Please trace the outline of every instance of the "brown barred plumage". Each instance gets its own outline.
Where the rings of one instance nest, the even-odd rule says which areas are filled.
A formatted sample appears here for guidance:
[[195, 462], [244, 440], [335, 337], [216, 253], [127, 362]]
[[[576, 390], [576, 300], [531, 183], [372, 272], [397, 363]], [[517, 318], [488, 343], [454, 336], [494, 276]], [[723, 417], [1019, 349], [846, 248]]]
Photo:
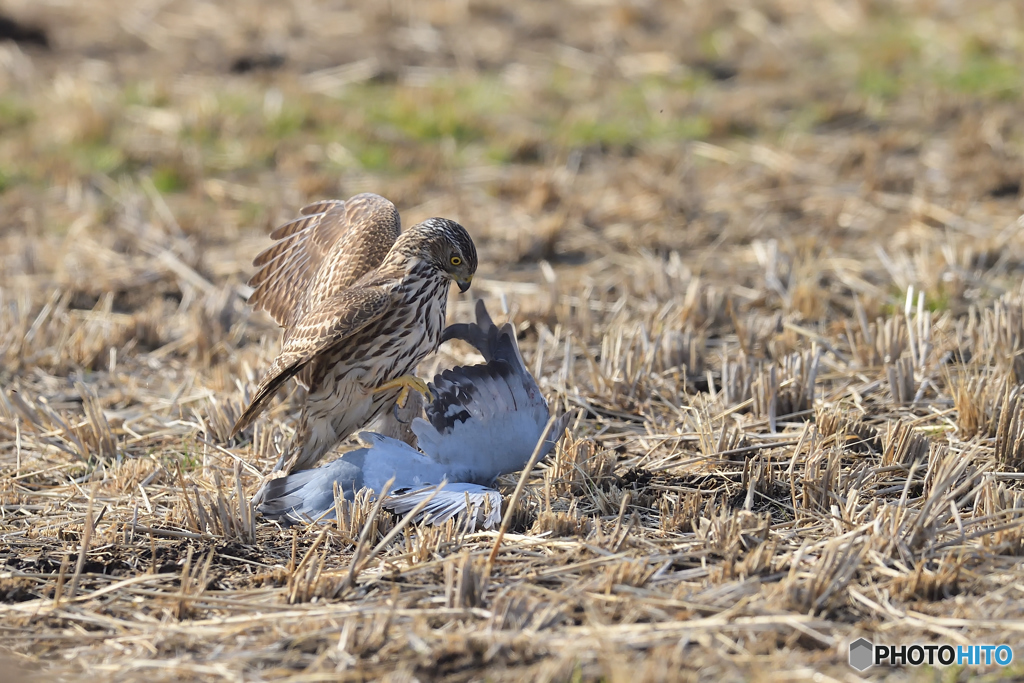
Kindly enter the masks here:
[[269, 236], [277, 242], [254, 258], [253, 265], [261, 267], [247, 283], [255, 289], [248, 302], [256, 309], [266, 311], [287, 329], [303, 307], [314, 306], [351, 285], [362, 276], [380, 265], [401, 232], [399, 214], [392, 203], [379, 195], [363, 193], [346, 200], [327, 200], [301, 208], [302, 217], [276, 228]]
[[448, 219], [432, 218], [402, 233], [394, 206], [381, 196], [363, 194], [343, 202], [321, 202], [302, 210], [309, 216], [287, 224], [271, 233], [280, 242], [258, 256], [254, 264], [262, 266], [250, 282], [256, 289], [250, 302], [269, 312], [285, 327], [282, 349], [233, 430], [234, 435], [251, 424], [283, 383], [296, 376], [308, 387], [295, 450], [282, 469], [286, 472], [313, 467], [336, 443], [367, 424], [397, 399], [401, 388], [374, 391], [384, 383], [412, 374], [420, 361], [438, 345], [445, 320], [448, 286], [453, 280], [465, 291], [478, 265], [475, 247], [465, 228]]

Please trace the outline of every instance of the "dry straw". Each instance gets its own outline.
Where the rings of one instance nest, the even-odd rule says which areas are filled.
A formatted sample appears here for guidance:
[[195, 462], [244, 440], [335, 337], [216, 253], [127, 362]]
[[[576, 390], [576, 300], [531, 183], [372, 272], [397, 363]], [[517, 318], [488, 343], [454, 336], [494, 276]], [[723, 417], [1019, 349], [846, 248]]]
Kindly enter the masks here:
[[[844, 648], [859, 636], [886, 642], [1022, 643], [1024, 566], [1024, 239], [1019, 218], [1022, 125], [1020, 9], [998, 0], [934, 3], [766, 2], [516, 3], [514, 10], [485, 2], [264, 3], [260, 10], [224, 3], [7, 3], [18, 18], [61, 27], [49, 51], [0, 42], [0, 581], [0, 650], [46, 680], [609, 680], [855, 680]], [[269, 244], [265, 233], [309, 199], [379, 191], [397, 201], [407, 226], [432, 215], [456, 216], [475, 235], [482, 265], [472, 290], [515, 325], [526, 362], [554, 406], [580, 414], [551, 457], [497, 483], [507, 500], [500, 530], [473, 531], [456, 519], [434, 528], [389, 514], [367, 493], [336, 501], [336, 521], [282, 528], [257, 516], [249, 500], [294, 437], [298, 401], [282, 392], [246, 440], [227, 441], [228, 432], [275, 352], [280, 330], [244, 306], [252, 257]], [[474, 362], [466, 347], [450, 346], [438, 363]], [[469, 320], [471, 301], [454, 297], [450, 317]]]

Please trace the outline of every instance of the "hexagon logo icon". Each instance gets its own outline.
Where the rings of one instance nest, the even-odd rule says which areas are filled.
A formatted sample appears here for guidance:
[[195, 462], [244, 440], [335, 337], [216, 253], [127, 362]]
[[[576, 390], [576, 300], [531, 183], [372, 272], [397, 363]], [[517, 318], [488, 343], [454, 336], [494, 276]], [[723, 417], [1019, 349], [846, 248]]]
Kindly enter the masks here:
[[849, 662], [850, 666], [859, 671], [863, 671], [873, 665], [873, 644], [865, 638], [860, 638], [850, 643], [849, 649]]

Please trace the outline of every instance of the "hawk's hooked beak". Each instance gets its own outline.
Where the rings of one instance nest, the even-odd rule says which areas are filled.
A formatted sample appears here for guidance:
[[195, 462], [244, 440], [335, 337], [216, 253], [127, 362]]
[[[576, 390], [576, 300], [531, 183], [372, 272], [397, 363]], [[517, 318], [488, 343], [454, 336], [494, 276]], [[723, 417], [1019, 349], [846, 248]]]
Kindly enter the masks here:
[[464, 279], [456, 279], [456, 284], [458, 285], [460, 292], [465, 292], [469, 289], [472, 282], [473, 276], [469, 276], [468, 278]]

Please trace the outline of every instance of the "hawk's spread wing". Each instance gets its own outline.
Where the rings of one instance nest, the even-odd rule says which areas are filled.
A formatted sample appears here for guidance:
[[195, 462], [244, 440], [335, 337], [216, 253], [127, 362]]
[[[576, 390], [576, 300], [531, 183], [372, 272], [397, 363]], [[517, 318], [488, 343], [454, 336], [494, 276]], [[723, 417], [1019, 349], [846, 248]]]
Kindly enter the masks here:
[[249, 406], [235, 424], [232, 436], [247, 427], [263, 409], [266, 403], [282, 384], [297, 373], [318, 354], [350, 337], [384, 315], [391, 302], [391, 294], [382, 287], [367, 286], [347, 289], [324, 301], [314, 309], [304, 312], [300, 320], [296, 321], [281, 351], [259, 386]]
[[278, 242], [259, 254], [252, 264], [260, 268], [248, 282], [255, 289], [248, 302], [257, 310], [266, 310], [281, 326], [288, 327], [295, 321], [300, 307], [313, 308], [319, 301], [304, 299], [315, 275], [322, 265], [330, 269], [328, 288], [314, 293], [322, 300], [350, 286], [366, 273], [379, 266], [400, 233], [399, 215], [393, 203], [378, 195], [363, 193], [346, 200], [328, 200], [309, 205], [301, 209], [301, 217], [277, 228], [269, 236]]

